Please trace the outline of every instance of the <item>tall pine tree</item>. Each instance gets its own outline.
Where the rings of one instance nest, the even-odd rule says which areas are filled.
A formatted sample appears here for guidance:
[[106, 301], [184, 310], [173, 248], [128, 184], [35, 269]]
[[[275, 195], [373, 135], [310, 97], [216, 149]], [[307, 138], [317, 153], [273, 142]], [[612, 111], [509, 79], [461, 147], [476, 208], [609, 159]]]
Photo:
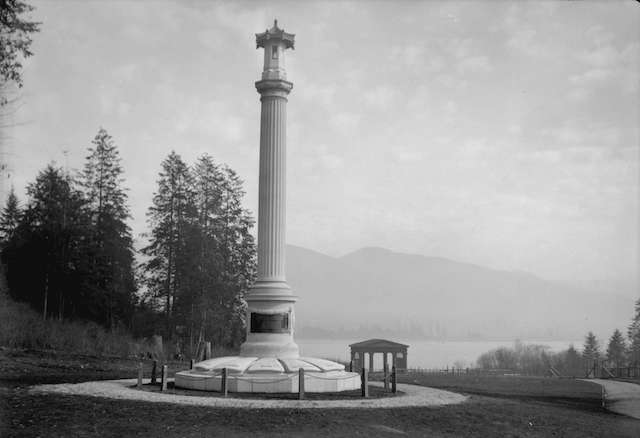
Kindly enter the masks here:
[[85, 259], [82, 248], [88, 225], [84, 198], [69, 175], [53, 165], [48, 165], [27, 188], [29, 200], [21, 220], [3, 251], [3, 258], [8, 266], [8, 282], [11, 295], [20, 300], [28, 301], [46, 317], [87, 316], [83, 314], [87, 299], [83, 294], [81, 283], [84, 275], [83, 264]]
[[202, 246], [200, 266], [204, 267], [201, 288], [204, 292], [199, 299], [204, 305], [200, 314], [200, 325], [199, 338], [205, 337], [220, 346], [236, 346], [243, 340], [245, 323], [245, 308], [244, 295], [255, 276], [255, 243], [250, 231], [254, 221], [250, 213], [242, 207], [243, 190], [242, 182], [235, 172], [227, 166], [218, 166], [209, 155], [200, 157], [194, 169], [198, 207], [198, 212]]
[[609, 341], [607, 348], [607, 359], [612, 366], [620, 367], [624, 365], [626, 349], [626, 345], [624, 337], [621, 331], [616, 328]]
[[585, 337], [585, 341], [582, 353], [583, 359], [590, 360], [596, 360], [600, 358], [600, 349], [598, 341], [596, 337], [592, 332], [588, 332], [587, 336]]
[[158, 188], [153, 198], [153, 204], [149, 209], [147, 215], [151, 231], [149, 238], [150, 242], [141, 252], [150, 258], [143, 266], [146, 277], [146, 284], [150, 296], [155, 299], [162, 308], [165, 315], [165, 336], [171, 338], [174, 334], [176, 323], [174, 315], [179, 310], [182, 298], [189, 293], [190, 278], [193, 274], [193, 255], [196, 250], [192, 245], [194, 225], [197, 219], [191, 172], [179, 155], [172, 151], [162, 163], [162, 170], [159, 175]]
[[17, 196], [15, 194], [13, 187], [12, 187], [7, 199], [6, 204], [0, 216], [0, 230], [2, 241], [5, 243], [13, 238], [14, 234], [20, 223], [22, 215]]
[[222, 267], [224, 288], [229, 301], [226, 310], [226, 318], [229, 324], [222, 342], [232, 346], [242, 341], [245, 333], [245, 308], [244, 295], [255, 279], [256, 271], [256, 251], [254, 239], [250, 232], [254, 224], [254, 220], [250, 212], [242, 207], [242, 199], [245, 193], [242, 187], [242, 181], [236, 173], [227, 166], [223, 167], [224, 180], [222, 190], [222, 209], [221, 214], [223, 247], [222, 256]]
[[119, 321], [129, 321], [131, 317], [136, 287], [133, 273], [134, 255], [131, 231], [126, 221], [129, 217], [126, 192], [123, 186], [121, 159], [112, 137], [101, 127], [92, 142], [93, 146], [88, 149], [89, 154], [86, 158], [82, 181], [87, 201], [87, 209], [90, 219], [91, 228], [87, 243], [89, 268], [92, 274], [87, 280], [86, 287], [93, 297], [93, 301], [103, 317], [103, 323], [112, 328]]
[[635, 313], [631, 323], [628, 328], [628, 335], [629, 343], [628, 354], [629, 360], [632, 364], [636, 365], [640, 365], [640, 297], [635, 303]]
[[164, 162], [153, 204], [148, 213], [151, 228], [150, 243], [143, 251], [150, 259], [144, 265], [147, 276], [147, 287], [152, 296], [161, 301], [167, 323], [167, 335], [173, 335], [175, 330], [193, 350], [199, 341], [210, 340], [217, 346], [234, 346], [241, 342], [244, 334], [244, 322], [245, 306], [243, 298], [255, 275], [255, 243], [250, 231], [254, 221], [249, 212], [242, 208], [242, 182], [230, 168], [216, 164], [212, 157], [205, 155], [199, 158], [193, 169], [189, 169], [176, 153], [172, 153]]

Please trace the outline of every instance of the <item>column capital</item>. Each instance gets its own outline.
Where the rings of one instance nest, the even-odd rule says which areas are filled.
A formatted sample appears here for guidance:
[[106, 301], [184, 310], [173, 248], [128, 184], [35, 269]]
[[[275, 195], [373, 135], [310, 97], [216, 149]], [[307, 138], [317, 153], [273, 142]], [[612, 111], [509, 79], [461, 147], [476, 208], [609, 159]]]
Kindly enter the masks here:
[[272, 96], [275, 97], [281, 97], [286, 98], [290, 92], [293, 87], [293, 83], [283, 80], [265, 79], [265, 80], [256, 81], [255, 85], [258, 92], [264, 97]]

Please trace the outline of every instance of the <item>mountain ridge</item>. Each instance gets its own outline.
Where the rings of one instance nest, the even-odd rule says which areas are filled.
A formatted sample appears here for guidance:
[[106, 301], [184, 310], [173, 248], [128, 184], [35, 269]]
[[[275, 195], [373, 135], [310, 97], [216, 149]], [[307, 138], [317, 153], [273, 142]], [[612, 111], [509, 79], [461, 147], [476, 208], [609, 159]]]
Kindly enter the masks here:
[[633, 299], [609, 293], [596, 292], [543, 279], [529, 272], [499, 270], [440, 257], [400, 253], [380, 247], [365, 247], [336, 258], [300, 246], [287, 245], [287, 279], [299, 298], [296, 308], [299, 332], [304, 333], [305, 328], [339, 333], [377, 326], [382, 331], [408, 332], [431, 338], [453, 337], [458, 338], [580, 338], [589, 330], [608, 335], [615, 327], [624, 328], [627, 315], [633, 307]]

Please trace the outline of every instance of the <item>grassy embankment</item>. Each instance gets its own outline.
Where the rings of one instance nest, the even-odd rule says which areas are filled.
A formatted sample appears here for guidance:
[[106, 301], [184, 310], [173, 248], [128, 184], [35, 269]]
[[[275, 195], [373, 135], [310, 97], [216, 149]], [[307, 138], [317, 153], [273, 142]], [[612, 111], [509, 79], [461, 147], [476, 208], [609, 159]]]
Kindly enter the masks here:
[[582, 380], [521, 376], [490, 376], [464, 375], [425, 375], [416, 373], [400, 376], [399, 382], [415, 384], [470, 394], [525, 400], [545, 401], [579, 407], [586, 410], [599, 411], [602, 406], [602, 390], [600, 385]]
[[89, 355], [127, 357], [134, 356], [145, 350], [142, 342], [134, 339], [125, 331], [108, 331], [95, 323], [60, 321], [53, 319], [44, 320], [41, 315], [24, 303], [15, 302], [0, 289], [0, 346], [16, 349], [28, 349], [62, 351], [69, 353]]

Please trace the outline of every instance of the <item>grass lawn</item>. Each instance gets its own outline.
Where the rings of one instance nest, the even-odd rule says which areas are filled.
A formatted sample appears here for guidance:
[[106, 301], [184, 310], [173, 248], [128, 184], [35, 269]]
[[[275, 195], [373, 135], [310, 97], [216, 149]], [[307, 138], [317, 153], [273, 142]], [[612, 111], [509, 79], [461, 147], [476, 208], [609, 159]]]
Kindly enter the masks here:
[[581, 407], [588, 410], [599, 410], [602, 402], [602, 390], [600, 385], [582, 380], [519, 376], [485, 376], [463, 375], [432, 375], [408, 374], [399, 377], [399, 382], [409, 383], [443, 389], [469, 394], [484, 395], [514, 399], [545, 401]]
[[[54, 437], [83, 436], [152, 436], [156, 437], [245, 436], [259, 437], [266, 436], [368, 436], [493, 437], [640, 437], [640, 421], [605, 412], [599, 405], [599, 390], [596, 385], [566, 380], [507, 378], [476, 379], [445, 376], [403, 377], [410, 382], [454, 390], [472, 395], [468, 403], [436, 408], [298, 410], [294, 409], [250, 410], [211, 408], [74, 396], [27, 394], [25, 387], [35, 383], [56, 383], [103, 379], [135, 377], [137, 362], [120, 359], [108, 359], [24, 352], [0, 351], [0, 437], [41, 436]], [[181, 368], [173, 363], [172, 370]]]

